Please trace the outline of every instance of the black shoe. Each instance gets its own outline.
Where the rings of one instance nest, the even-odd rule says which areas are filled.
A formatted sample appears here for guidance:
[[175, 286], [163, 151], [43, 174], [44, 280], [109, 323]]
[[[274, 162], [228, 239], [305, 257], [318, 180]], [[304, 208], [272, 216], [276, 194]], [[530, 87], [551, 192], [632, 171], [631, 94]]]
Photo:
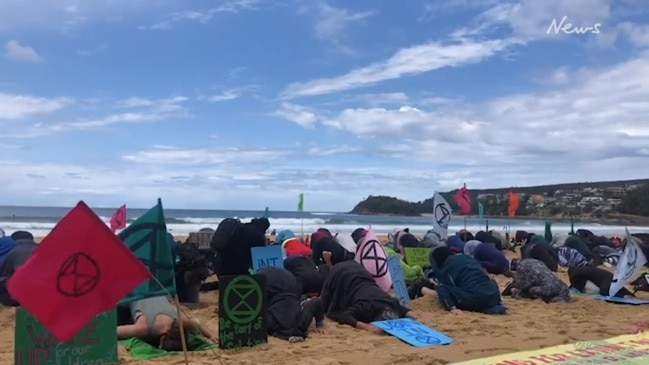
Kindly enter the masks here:
[[504, 296], [511, 296], [512, 292], [513, 284], [514, 284], [513, 282], [509, 282], [503, 291], [501, 295]]
[[423, 296], [422, 292], [422, 288], [426, 287], [430, 284], [432, 284], [428, 279], [424, 278], [420, 278], [415, 281], [409, 288], [408, 286], [408, 293], [411, 300], [418, 298]]

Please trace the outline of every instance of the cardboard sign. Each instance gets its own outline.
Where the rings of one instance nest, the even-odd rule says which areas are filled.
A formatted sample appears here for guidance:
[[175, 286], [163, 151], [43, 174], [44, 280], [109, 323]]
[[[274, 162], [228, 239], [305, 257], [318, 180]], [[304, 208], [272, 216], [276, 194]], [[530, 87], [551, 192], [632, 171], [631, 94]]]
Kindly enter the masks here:
[[251, 347], [261, 344], [267, 343], [268, 332], [266, 319], [267, 313], [266, 277], [258, 275], [240, 275], [238, 276], [226, 276], [219, 278], [219, 348], [224, 349]]
[[401, 319], [371, 322], [372, 324], [380, 328], [386, 332], [415, 347], [426, 347], [451, 344], [453, 340], [449, 337], [434, 330], [421, 323], [409, 318], [403, 318]]
[[395, 255], [388, 258], [388, 266], [392, 280], [393, 287], [395, 295], [399, 301], [400, 305], [406, 306], [410, 301], [408, 291], [403, 272], [401, 265], [401, 259], [399, 255]]
[[410, 266], [417, 265], [423, 268], [430, 268], [431, 266], [429, 258], [432, 248], [416, 247], [406, 247], [405, 250], [406, 261]]
[[284, 267], [283, 256], [284, 256], [282, 247], [278, 245], [269, 246], [255, 247], [251, 248], [252, 260], [253, 272], [257, 272], [260, 268], [267, 267]]
[[199, 249], [209, 249], [212, 238], [214, 233], [212, 232], [191, 232], [188, 237], [186, 243], [193, 243], [197, 245]]
[[117, 318], [115, 310], [103, 313], [94, 318], [69, 342], [61, 343], [34, 317], [26, 310], [21, 307], [16, 307], [15, 336], [15, 365], [102, 365], [118, 363], [117, 339], [116, 334]]

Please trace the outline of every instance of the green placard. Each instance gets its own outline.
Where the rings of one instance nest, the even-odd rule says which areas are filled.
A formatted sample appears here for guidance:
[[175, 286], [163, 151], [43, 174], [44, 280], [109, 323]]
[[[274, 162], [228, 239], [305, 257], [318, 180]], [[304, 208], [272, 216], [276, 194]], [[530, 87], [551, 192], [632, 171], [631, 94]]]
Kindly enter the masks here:
[[410, 265], [417, 265], [423, 268], [427, 268], [431, 267], [429, 259], [429, 255], [432, 250], [431, 248], [415, 247], [405, 247], [406, 262]]
[[108, 311], [95, 317], [69, 342], [61, 343], [34, 317], [25, 309], [18, 307], [16, 311], [15, 332], [15, 365], [105, 365], [118, 363], [117, 339], [116, 332], [117, 319], [115, 310]]
[[219, 348], [224, 349], [230, 349], [246, 347], [253, 347], [257, 345], [267, 343], [268, 330], [267, 325], [267, 302], [266, 277], [261, 275], [241, 275], [239, 276], [224, 276], [219, 278]]

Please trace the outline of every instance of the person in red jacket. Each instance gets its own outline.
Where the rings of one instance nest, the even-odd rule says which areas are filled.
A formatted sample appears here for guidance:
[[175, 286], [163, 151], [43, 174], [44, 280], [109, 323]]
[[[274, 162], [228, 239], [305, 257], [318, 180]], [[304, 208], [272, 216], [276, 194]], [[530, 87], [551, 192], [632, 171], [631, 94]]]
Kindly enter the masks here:
[[296, 236], [294, 232], [289, 230], [280, 231], [276, 237], [276, 244], [280, 245], [285, 251], [287, 256], [311, 256], [312, 252], [311, 248], [306, 245], [300, 238]]

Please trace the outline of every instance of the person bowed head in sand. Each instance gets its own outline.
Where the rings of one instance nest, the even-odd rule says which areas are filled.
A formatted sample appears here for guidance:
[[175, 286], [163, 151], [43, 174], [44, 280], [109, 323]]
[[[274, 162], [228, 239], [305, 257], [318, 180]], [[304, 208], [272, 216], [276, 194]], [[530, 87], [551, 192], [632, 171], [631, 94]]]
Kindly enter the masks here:
[[293, 231], [289, 230], [282, 230], [277, 234], [276, 239], [276, 244], [281, 246], [285, 251], [287, 256], [312, 256], [312, 249], [303, 242], [301, 238], [297, 237]]
[[314, 318], [316, 323], [316, 331], [323, 334], [325, 330], [324, 323], [325, 312], [320, 298], [305, 299], [301, 303], [302, 288], [292, 273], [282, 268], [266, 267], [258, 270], [258, 274], [266, 277], [266, 284], [268, 296], [268, 313], [267, 317], [268, 329], [268, 334], [291, 342], [303, 342], [307, 337], [309, 328]]
[[25, 231], [16, 231], [9, 237], [2, 238], [6, 245], [4, 248], [8, 250], [0, 268], [0, 304], [7, 306], [19, 306], [19, 303], [13, 299], [8, 291], [7, 286], [8, 281], [19, 267], [23, 265], [31, 256], [38, 246], [35, 242], [32, 233]]
[[505, 256], [500, 249], [497, 248], [494, 244], [486, 242], [481, 242], [476, 240], [472, 240], [467, 242], [464, 248], [464, 254], [472, 257], [490, 274], [499, 275], [501, 274], [508, 277], [512, 277], [513, 275], [509, 268], [509, 261]]
[[[585, 294], [591, 294], [609, 296], [610, 286], [613, 280], [614, 274], [606, 270], [600, 268], [589, 266], [582, 266], [578, 267], [572, 267], [568, 269], [568, 274], [571, 288]], [[634, 297], [633, 293], [623, 287], [613, 296], [618, 297], [623, 297], [627, 296]]]
[[417, 319], [415, 312], [399, 304], [398, 300], [392, 297], [379, 287], [372, 275], [360, 264], [355, 261], [349, 259], [343, 247], [339, 246], [323, 253], [324, 259], [330, 267], [330, 271], [325, 281], [321, 296], [322, 304], [328, 317], [342, 324], [346, 324], [350, 326], [376, 334], [383, 334], [382, 330], [370, 323], [374, 321], [394, 319], [407, 317]]
[[443, 308], [454, 314], [461, 314], [463, 310], [492, 314], [506, 314], [506, 309], [503, 305], [499, 289], [497, 283], [491, 279], [487, 273], [479, 263], [468, 255], [456, 254], [448, 247], [438, 247], [431, 252], [430, 257], [431, 264], [435, 270], [434, 277], [438, 283], [432, 287], [431, 282], [419, 281], [412, 288], [416, 297], [424, 295], [437, 296]]
[[543, 262], [551, 271], [556, 272], [558, 271], [559, 263], [559, 258], [558, 251], [547, 242], [543, 236], [532, 234], [528, 234], [527, 238], [524, 239], [525, 243], [521, 248], [521, 259], [534, 259]]
[[[133, 338], [137, 338], [147, 343], [152, 346], [168, 351], [182, 351], [180, 328], [178, 324], [179, 315], [175, 307], [166, 296], [157, 296], [134, 301], [127, 305], [131, 315], [130, 320], [121, 322], [117, 327], [117, 336], [119, 340]], [[186, 340], [188, 337], [189, 331], [196, 330], [204, 337], [212, 340], [212, 335], [207, 329], [197, 322], [188, 318], [185, 314], [180, 313]]]
[[262, 218], [254, 218], [248, 223], [242, 223], [236, 219], [230, 218], [223, 220], [219, 225], [212, 238], [210, 245], [212, 249], [216, 252], [216, 258], [214, 264], [215, 273], [219, 276], [238, 275], [247, 275], [252, 265], [252, 260], [251, 247], [257, 247], [266, 246], [267, 239], [265, 234], [270, 225], [269, 220], [264, 217]]
[[511, 295], [512, 298], [521, 299], [525, 298], [530, 299], [541, 299], [547, 303], [564, 302], [570, 302], [569, 288], [564, 282], [541, 261], [534, 259], [525, 259], [521, 260], [515, 259], [511, 263], [511, 269], [514, 273], [514, 280], [503, 290], [503, 295]]

